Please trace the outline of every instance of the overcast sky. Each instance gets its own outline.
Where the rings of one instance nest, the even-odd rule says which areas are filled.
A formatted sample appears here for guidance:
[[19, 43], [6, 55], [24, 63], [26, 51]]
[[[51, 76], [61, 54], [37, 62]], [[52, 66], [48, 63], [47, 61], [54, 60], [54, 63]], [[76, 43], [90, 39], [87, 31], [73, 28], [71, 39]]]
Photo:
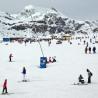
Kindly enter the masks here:
[[98, 20], [98, 0], [0, 0], [0, 10], [3, 11], [13, 13], [17, 13], [21, 11], [24, 7], [28, 5], [32, 5], [42, 7], [48, 7], [46, 8], [52, 7], [56, 8], [58, 10], [64, 14], [64, 15], [74, 19], [83, 20]]

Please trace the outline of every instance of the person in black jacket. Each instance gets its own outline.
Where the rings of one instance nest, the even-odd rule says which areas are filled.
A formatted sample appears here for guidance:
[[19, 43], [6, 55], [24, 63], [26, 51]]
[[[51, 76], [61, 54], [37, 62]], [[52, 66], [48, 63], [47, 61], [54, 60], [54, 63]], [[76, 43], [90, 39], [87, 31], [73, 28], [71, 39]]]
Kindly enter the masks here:
[[91, 83], [91, 78], [93, 74], [92, 73], [89, 69], [86, 70], [88, 74], [88, 83]]
[[93, 53], [96, 53], [96, 47], [94, 46], [92, 50], [93, 50]]
[[25, 78], [26, 73], [26, 69], [27, 68], [23, 67], [23, 72], [22, 70], [23, 76], [23, 81], [27, 80]]
[[91, 47], [89, 47], [89, 54], [91, 54]]
[[79, 78], [78, 76], [79, 83], [84, 84], [84, 79], [82, 75], [80, 74]]
[[13, 55], [11, 53], [9, 56], [9, 62], [12, 62], [12, 59]]

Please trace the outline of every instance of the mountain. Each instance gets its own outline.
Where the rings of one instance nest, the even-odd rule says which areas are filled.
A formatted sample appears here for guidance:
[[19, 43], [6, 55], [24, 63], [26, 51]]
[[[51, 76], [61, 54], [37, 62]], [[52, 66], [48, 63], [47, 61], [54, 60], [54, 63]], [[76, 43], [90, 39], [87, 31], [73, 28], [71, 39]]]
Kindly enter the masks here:
[[80, 21], [72, 19], [69, 18], [65, 16], [57, 10], [54, 8], [45, 8], [35, 7], [31, 5], [29, 5], [25, 7], [20, 13], [16, 14], [12, 14], [1, 12], [0, 13], [0, 36], [2, 37], [15, 36], [24, 37], [22, 36], [28, 37], [35, 36], [37, 33], [42, 35], [51, 34], [55, 34], [63, 32], [64, 33], [72, 34], [79, 33], [86, 34], [93, 33], [98, 31], [98, 21]]

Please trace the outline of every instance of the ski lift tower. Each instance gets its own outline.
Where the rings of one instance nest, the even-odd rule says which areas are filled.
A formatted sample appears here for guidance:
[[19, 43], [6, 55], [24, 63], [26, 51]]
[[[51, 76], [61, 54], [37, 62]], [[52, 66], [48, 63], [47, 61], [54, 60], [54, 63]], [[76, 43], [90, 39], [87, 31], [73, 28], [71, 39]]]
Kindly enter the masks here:
[[[40, 57], [40, 68], [46, 68], [47, 58], [48, 57], [44, 57], [44, 55], [42, 47], [39, 39], [38, 40], [38, 41], [42, 55], [42, 57]], [[36, 32], [36, 27], [34, 27], [34, 31], [38, 39], [37, 30]], [[33, 20], [33, 18], [30, 12], [31, 19]], [[35, 26], [35, 21], [34, 24]]]

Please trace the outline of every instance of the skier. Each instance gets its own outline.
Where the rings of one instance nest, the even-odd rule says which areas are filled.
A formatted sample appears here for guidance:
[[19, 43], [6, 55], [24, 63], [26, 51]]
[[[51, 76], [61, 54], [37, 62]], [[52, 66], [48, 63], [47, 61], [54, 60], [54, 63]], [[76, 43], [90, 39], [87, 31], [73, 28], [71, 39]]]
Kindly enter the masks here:
[[84, 79], [82, 75], [80, 74], [79, 78], [78, 76], [79, 83], [84, 84]]
[[4, 94], [8, 93], [7, 90], [7, 79], [5, 79], [3, 86], [2, 94]]
[[93, 53], [96, 53], [96, 47], [94, 46], [92, 50], [93, 50]]
[[13, 55], [11, 53], [9, 56], [9, 62], [12, 62], [12, 59]]
[[91, 47], [89, 47], [89, 54], [91, 54]]
[[86, 44], [87, 48], [88, 46], [88, 41]]
[[26, 73], [26, 69], [27, 68], [23, 67], [23, 72], [22, 70], [23, 76], [23, 81], [26, 81], [25, 77]]
[[85, 48], [85, 52], [87, 55], [87, 52], [88, 48], [86, 46]]
[[88, 83], [91, 83], [91, 78], [93, 74], [92, 73], [89, 69], [86, 70], [88, 74]]

